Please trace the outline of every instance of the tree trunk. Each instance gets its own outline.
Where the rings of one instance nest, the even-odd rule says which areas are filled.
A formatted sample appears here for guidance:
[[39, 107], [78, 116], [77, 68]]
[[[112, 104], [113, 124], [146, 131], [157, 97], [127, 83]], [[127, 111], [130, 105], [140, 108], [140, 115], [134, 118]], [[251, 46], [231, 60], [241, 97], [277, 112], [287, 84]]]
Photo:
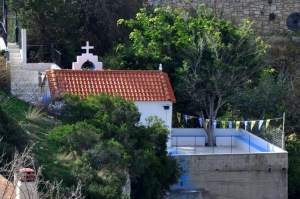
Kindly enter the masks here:
[[209, 120], [207, 125], [205, 121], [205, 125], [204, 127], [208, 137], [208, 141], [207, 146], [211, 146], [210, 147], [214, 146], [214, 132], [213, 121], [215, 120], [215, 116], [214, 111], [213, 103], [210, 103], [209, 108], [208, 114], [208, 118]]
[[125, 170], [126, 179], [126, 183], [125, 184], [122, 188], [122, 193], [128, 197], [128, 199], [130, 199], [131, 189], [131, 182], [128, 170]]
[[208, 145], [206, 146], [211, 146], [209, 147], [214, 146], [214, 139], [213, 132], [213, 128], [211, 124], [211, 122], [209, 122], [210, 127], [207, 132], [208, 140]]

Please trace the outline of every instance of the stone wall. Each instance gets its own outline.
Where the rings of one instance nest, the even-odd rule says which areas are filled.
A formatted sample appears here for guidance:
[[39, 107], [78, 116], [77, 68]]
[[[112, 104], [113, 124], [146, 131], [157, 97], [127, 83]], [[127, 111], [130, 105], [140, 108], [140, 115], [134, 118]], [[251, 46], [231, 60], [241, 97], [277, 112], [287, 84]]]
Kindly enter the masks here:
[[[218, 17], [223, 17], [227, 19], [230, 19], [236, 22], [239, 22], [244, 19], [248, 19], [254, 22], [253, 28], [257, 34], [266, 34], [277, 32], [282, 32], [288, 30], [286, 23], [287, 18], [291, 13], [296, 12], [300, 12], [300, 0], [188, 0], [188, 2], [185, 0], [149, 0], [149, 3], [155, 7], [160, 6], [183, 7], [187, 8], [189, 7], [193, 7], [195, 8], [201, 4], [205, 4], [207, 9], [208, 8], [212, 9]], [[274, 20], [269, 19], [270, 15], [276, 16]]]
[[[201, 195], [197, 198], [222, 199], [236, 198], [243, 199], [256, 199], [260, 198], [271, 199], [287, 199], [288, 179], [288, 153], [261, 153], [259, 154], [232, 154], [210, 155], [199, 155], [177, 156], [182, 162], [183, 167], [187, 170], [186, 174], [181, 178], [179, 183], [171, 188], [176, 192], [183, 190], [181, 193], [193, 193], [198, 190]], [[205, 193], [206, 197], [203, 197], [203, 193]], [[177, 198], [171, 196], [168, 198]]]

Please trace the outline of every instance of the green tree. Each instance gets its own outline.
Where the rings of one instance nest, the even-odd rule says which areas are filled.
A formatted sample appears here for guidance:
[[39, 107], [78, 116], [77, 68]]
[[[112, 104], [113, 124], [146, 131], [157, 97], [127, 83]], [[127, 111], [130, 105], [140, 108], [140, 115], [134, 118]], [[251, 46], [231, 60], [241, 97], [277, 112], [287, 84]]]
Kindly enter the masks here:
[[[117, 26], [117, 20], [120, 18], [128, 19], [133, 17], [140, 8], [144, 6], [145, 0], [133, 0], [129, 3], [125, 1], [117, 0], [68, 0], [64, 1], [58, 0], [46, 0], [42, 1], [26, 0], [8, 0], [9, 8], [18, 15], [18, 18], [23, 27], [27, 29], [28, 41], [28, 45], [46, 45], [48, 46], [52, 43], [62, 54], [62, 68], [71, 68], [71, 62], [76, 61], [76, 55], [81, 54], [81, 46], [88, 40], [94, 47], [93, 53], [102, 56], [111, 50], [114, 45], [127, 39], [125, 36], [129, 34], [128, 28]], [[40, 47], [38, 50], [40, 55], [44, 56], [45, 52], [49, 47]], [[37, 61], [43, 61], [36, 57]]]
[[279, 72], [281, 71], [286, 74], [287, 78], [286, 96], [282, 104], [285, 109], [287, 117], [287, 132], [290, 133], [296, 132], [298, 135], [300, 130], [300, 126], [298, 122], [300, 117], [300, 106], [299, 102], [300, 98], [300, 69], [299, 71], [300, 63], [300, 59], [299, 55], [300, 51], [299, 44], [295, 42], [285, 40], [285, 41], [281, 42], [281, 45], [277, 44], [273, 44], [270, 52], [268, 52], [269, 56], [268, 57], [268, 62], [273, 67]]
[[[267, 45], [259, 38], [255, 38], [250, 22], [246, 20], [243, 23], [236, 26], [229, 21], [222, 19], [217, 19], [212, 12], [205, 11], [201, 5], [197, 10], [193, 10], [188, 12], [180, 8], [174, 10], [170, 8], [156, 8], [153, 13], [146, 9], [141, 9], [141, 12], [136, 15], [136, 19], [126, 20], [119, 20], [119, 23], [124, 23], [134, 30], [130, 34], [130, 38], [133, 43], [133, 48], [136, 56], [151, 58], [153, 60], [172, 63], [163, 69], [173, 77], [172, 83], [178, 102], [184, 107], [185, 111], [196, 114], [200, 117], [206, 117], [210, 121], [208, 127], [204, 126], [208, 136], [208, 142], [209, 146], [213, 146], [213, 134], [212, 121], [216, 119], [219, 109], [225, 104], [242, 94], [251, 84], [257, 84], [257, 78], [266, 67], [261, 58], [265, 53]], [[119, 46], [120, 50], [125, 46]]]
[[131, 198], [157, 198], [169, 190], [171, 185], [175, 184], [181, 175], [180, 164], [176, 159], [168, 154], [166, 143], [168, 139], [169, 132], [161, 120], [155, 117], [149, 118], [146, 125], [139, 124], [140, 113], [132, 101], [123, 100], [118, 96], [108, 96], [101, 94], [96, 96], [90, 95], [85, 98], [81, 96], [68, 94], [64, 96], [64, 106], [61, 113], [67, 124], [56, 129], [49, 137], [49, 141], [55, 145], [59, 153], [73, 154], [76, 163], [71, 165], [73, 175], [82, 181], [87, 185], [83, 191], [88, 198], [94, 198], [98, 197], [107, 198], [121, 198], [121, 187], [125, 184], [126, 178], [126, 173], [128, 173], [132, 188], [131, 194]]
[[299, 198], [300, 194], [300, 158], [299, 154], [300, 148], [300, 141], [296, 134], [290, 134], [290, 135], [286, 137], [286, 149], [288, 152], [288, 162], [289, 166], [288, 173], [288, 194], [290, 199], [294, 199]]
[[182, 173], [179, 162], [173, 157], [167, 154], [167, 149], [166, 142], [168, 139], [168, 135], [169, 133], [165, 125], [162, 125], [163, 121], [155, 117], [151, 117], [147, 119], [147, 124], [144, 126], [140, 126], [133, 136], [136, 141], [133, 149], [130, 153], [132, 162], [136, 162], [138, 164], [131, 164], [129, 168], [130, 173], [137, 172], [133, 178], [131, 183], [132, 189], [131, 198], [138, 199], [145, 199], [160, 198], [160, 196], [164, 196], [167, 193], [165, 192], [170, 190], [171, 185], [176, 184]]
[[288, 80], [288, 75], [281, 73], [276, 75], [268, 72], [261, 77], [260, 83], [256, 87], [250, 88], [238, 98], [232, 101], [231, 105], [234, 109], [239, 110], [239, 116], [243, 118], [251, 119], [266, 118], [275, 118], [279, 116], [283, 113], [285, 109], [284, 104], [285, 99], [288, 94], [287, 86]]
[[[101, 139], [102, 132], [86, 122], [76, 122], [78, 123], [59, 126], [49, 137], [48, 141], [58, 148], [57, 152], [63, 154], [68, 154], [69, 160], [72, 161], [68, 163], [71, 174], [76, 180], [80, 180], [84, 185], [83, 192], [87, 198], [122, 198], [122, 193], [121, 189], [125, 182], [124, 172], [125, 168], [124, 164], [122, 146], [118, 143], [111, 140], [105, 140]], [[71, 186], [68, 183], [67, 186]]]
[[82, 1], [78, 0], [69, 0], [67, 1], [55, 0], [35, 1], [29, 0], [9, 0], [8, 3], [10, 9], [18, 15], [18, 18], [21, 23], [23, 28], [27, 29], [27, 45], [47, 45], [44, 47], [40, 46], [38, 49], [38, 57], [34, 57], [35, 61], [44, 61], [42, 57], [49, 51], [51, 42], [62, 54], [63, 66], [71, 63], [74, 59], [76, 54], [80, 48], [77, 47], [81, 45], [80, 41], [83, 30], [79, 25], [79, 14], [82, 8]]
[[127, 36], [130, 31], [126, 26], [117, 26], [117, 20], [121, 18], [128, 19], [133, 18], [140, 8], [147, 4], [147, 0], [131, 0], [129, 4], [127, 1], [119, 0], [89, 0], [84, 2], [80, 16], [80, 25], [84, 27], [84, 31], [83, 35], [84, 39], [88, 40], [95, 46], [94, 53], [100, 56], [104, 56], [107, 53], [118, 43], [126, 41], [128, 39]]

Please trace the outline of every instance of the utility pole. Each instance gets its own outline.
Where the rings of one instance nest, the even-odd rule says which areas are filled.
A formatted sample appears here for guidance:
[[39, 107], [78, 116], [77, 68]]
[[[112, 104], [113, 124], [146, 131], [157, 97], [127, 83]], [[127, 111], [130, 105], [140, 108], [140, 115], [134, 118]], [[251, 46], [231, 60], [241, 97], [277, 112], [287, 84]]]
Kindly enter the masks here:
[[2, 11], [3, 9], [3, 23], [5, 27], [5, 3], [6, 5], [5, 0], [3, 0]]
[[16, 12], [15, 27], [15, 42], [17, 45], [19, 38], [19, 32], [18, 21], [18, 17], [17, 19], [18, 15], [17, 17], [17, 12]]
[[282, 149], [285, 150], [285, 134], [284, 129], [285, 125], [284, 127], [285, 123], [285, 111], [283, 114], [283, 120], [282, 133]]
[[7, 7], [6, 0], [3, 0], [3, 20], [4, 26], [6, 30], [6, 33], [8, 31], [7, 28], [8, 27], [7, 20]]

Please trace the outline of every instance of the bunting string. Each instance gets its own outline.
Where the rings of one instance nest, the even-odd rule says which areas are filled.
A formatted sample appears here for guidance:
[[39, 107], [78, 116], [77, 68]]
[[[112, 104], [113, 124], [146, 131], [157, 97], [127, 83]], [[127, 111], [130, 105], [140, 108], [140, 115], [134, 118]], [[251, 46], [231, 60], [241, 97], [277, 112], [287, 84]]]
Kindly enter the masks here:
[[[237, 131], [240, 127], [241, 122], [245, 123], [244, 124], [245, 130], [247, 130], [248, 122], [250, 126], [250, 130], [252, 131], [256, 123], [258, 122], [258, 129], [260, 130], [264, 122], [265, 122], [265, 128], [269, 128], [267, 127], [269, 126], [271, 121], [276, 120], [276, 122], [281, 119], [283, 119], [281, 116], [281, 118], [277, 118], [262, 120], [258, 120], [240, 121], [236, 121], [214, 120], [212, 123], [212, 124], [215, 129], [218, 122], [222, 125], [220, 126], [225, 129], [226, 127], [226, 123], [228, 124], [228, 128], [233, 128], [233, 124], [235, 123], [235, 127]], [[197, 118], [199, 122], [200, 127], [203, 128], [204, 126], [205, 125], [207, 129], [210, 122], [210, 120], [209, 119], [205, 119], [200, 117], [192, 116], [185, 114], [184, 114], [177, 112], [176, 114], [178, 122], [181, 123], [181, 118], [183, 117], [187, 125], [189, 119]]]

